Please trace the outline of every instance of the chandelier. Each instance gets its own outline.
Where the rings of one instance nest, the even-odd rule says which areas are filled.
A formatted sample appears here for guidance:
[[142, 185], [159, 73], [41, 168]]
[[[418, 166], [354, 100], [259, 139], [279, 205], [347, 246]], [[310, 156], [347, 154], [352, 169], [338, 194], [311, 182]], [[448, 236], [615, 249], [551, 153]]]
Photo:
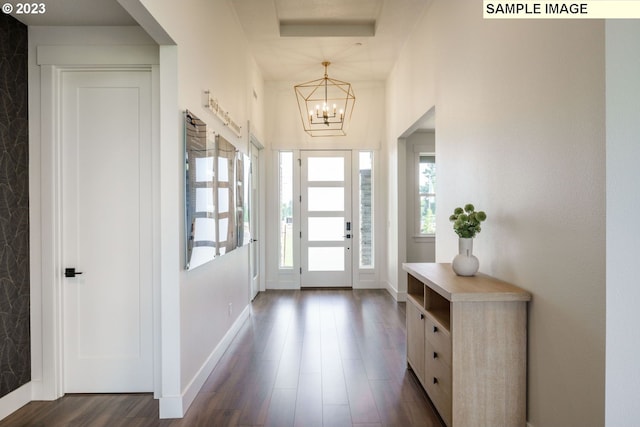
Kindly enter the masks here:
[[327, 68], [331, 62], [325, 61], [321, 63], [325, 67], [324, 77], [294, 86], [299, 109], [304, 129], [310, 136], [345, 136], [355, 102], [355, 96], [350, 83], [334, 79], [328, 77]]

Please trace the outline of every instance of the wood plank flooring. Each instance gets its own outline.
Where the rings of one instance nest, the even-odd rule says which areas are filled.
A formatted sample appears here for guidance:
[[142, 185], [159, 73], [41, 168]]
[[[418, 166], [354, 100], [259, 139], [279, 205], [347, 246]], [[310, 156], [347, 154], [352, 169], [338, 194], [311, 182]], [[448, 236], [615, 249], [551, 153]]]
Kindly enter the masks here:
[[412, 372], [406, 368], [405, 303], [396, 303], [385, 290], [305, 290], [301, 291], [268, 291], [259, 294], [252, 305], [252, 315], [242, 328], [208, 379], [184, 418], [179, 420], [158, 420], [158, 401], [145, 394], [121, 395], [68, 395], [54, 402], [32, 402], [0, 422], [0, 427], [207, 427], [237, 426], [312, 427], [360, 427], [387, 426], [444, 427]]

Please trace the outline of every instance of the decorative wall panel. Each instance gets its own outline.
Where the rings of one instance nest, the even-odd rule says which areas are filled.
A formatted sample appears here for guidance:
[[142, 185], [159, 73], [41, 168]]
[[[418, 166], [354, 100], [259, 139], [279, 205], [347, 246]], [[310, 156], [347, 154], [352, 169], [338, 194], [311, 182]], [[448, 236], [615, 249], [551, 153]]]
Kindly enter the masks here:
[[28, 132], [27, 27], [8, 15], [0, 13], [0, 398], [31, 380], [30, 331], [29, 240]]

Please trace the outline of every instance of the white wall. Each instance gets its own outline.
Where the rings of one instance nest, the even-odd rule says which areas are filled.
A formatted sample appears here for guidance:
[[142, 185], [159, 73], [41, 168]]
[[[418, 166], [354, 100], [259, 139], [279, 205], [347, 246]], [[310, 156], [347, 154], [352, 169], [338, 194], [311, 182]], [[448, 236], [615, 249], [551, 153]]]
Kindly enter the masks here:
[[638, 259], [634, 234], [629, 227], [629, 221], [640, 209], [640, 192], [638, 188], [640, 173], [636, 163], [640, 157], [640, 123], [637, 118], [640, 107], [640, 57], [637, 53], [637, 46], [640, 39], [640, 23], [636, 21], [606, 21], [606, 60], [607, 152], [607, 218], [606, 222], [607, 250], [606, 381], [606, 425], [613, 427], [630, 427], [638, 425], [640, 418], [640, 407], [636, 398], [640, 395], [640, 370], [637, 356], [640, 351], [640, 330], [637, 326], [640, 295], [636, 270]]
[[[397, 138], [418, 118], [435, 105], [438, 152], [437, 262], [450, 262], [456, 252], [456, 237], [447, 218], [455, 206], [469, 202], [486, 211], [489, 217], [474, 245], [481, 271], [523, 287], [534, 295], [529, 310], [528, 420], [533, 427], [602, 426], [604, 422], [605, 336], [605, 243], [604, 26], [602, 21], [484, 21], [475, 2], [433, 1], [401, 55], [387, 84], [389, 121], [386, 145], [390, 163], [389, 182], [393, 186], [396, 169]], [[390, 256], [389, 276], [390, 286], [401, 279], [393, 273], [400, 268]], [[393, 207], [389, 213], [392, 233], [398, 216]], [[397, 250], [390, 235], [389, 254]], [[391, 193], [388, 205], [394, 207], [395, 199]]]
[[[187, 108], [207, 123], [209, 128], [221, 134], [243, 152], [248, 153], [247, 121], [251, 121], [252, 133], [264, 142], [263, 107], [264, 90], [260, 72], [250, 54], [246, 40], [230, 4], [225, 1], [204, 2], [196, 0], [176, 2], [168, 0], [157, 1], [143, 0], [141, 4], [149, 15], [175, 42], [175, 52], [168, 48], [165, 65], [174, 60], [178, 71], [175, 79], [176, 105], [163, 103], [169, 121], [182, 130], [182, 113]], [[163, 135], [163, 143], [174, 144], [173, 151], [169, 148], [165, 154], [162, 173], [168, 187], [177, 189], [163, 194], [163, 212], [169, 220], [168, 228], [180, 231], [170, 238], [169, 244], [176, 244], [175, 256], [167, 261], [167, 278], [176, 277], [175, 282], [163, 283], [163, 289], [174, 304], [163, 312], [164, 321], [177, 315], [180, 330], [168, 338], [179, 347], [179, 354], [171, 354], [170, 349], [163, 349], [163, 356], [170, 357], [174, 372], [179, 372], [179, 386], [164, 388], [165, 396], [176, 401], [173, 406], [168, 404], [164, 416], [174, 417], [176, 411], [185, 411], [242, 321], [248, 315], [249, 289], [248, 246], [242, 247], [192, 271], [184, 271], [184, 220], [183, 139], [179, 130], [173, 135]], [[242, 125], [242, 138], [237, 138], [210, 112], [203, 107], [203, 93], [208, 89], [237, 124]], [[164, 88], [170, 88], [162, 95], [171, 95], [170, 81]], [[161, 414], [164, 402], [161, 398]]]

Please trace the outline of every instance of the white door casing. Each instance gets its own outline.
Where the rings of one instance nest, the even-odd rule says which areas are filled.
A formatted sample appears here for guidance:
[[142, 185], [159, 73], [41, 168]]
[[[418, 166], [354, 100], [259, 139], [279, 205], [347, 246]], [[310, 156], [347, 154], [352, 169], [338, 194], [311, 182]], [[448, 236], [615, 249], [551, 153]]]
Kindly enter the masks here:
[[83, 274], [62, 279], [63, 392], [140, 392], [153, 390], [152, 254], [151, 109], [151, 72], [147, 70], [76, 71], [70, 70], [61, 73], [60, 129], [61, 133], [61, 179], [62, 199], [61, 268], [75, 268]]
[[250, 260], [249, 264], [250, 268], [250, 301], [256, 297], [260, 287], [260, 247], [259, 234], [260, 230], [259, 223], [259, 214], [261, 186], [260, 185], [260, 149], [252, 143], [250, 143], [250, 182], [246, 184], [250, 189], [249, 201], [250, 217], [250, 233], [251, 237], [250, 244]]
[[301, 197], [301, 237], [301, 287], [352, 287], [352, 249], [354, 230], [351, 214], [351, 151], [301, 151]]

